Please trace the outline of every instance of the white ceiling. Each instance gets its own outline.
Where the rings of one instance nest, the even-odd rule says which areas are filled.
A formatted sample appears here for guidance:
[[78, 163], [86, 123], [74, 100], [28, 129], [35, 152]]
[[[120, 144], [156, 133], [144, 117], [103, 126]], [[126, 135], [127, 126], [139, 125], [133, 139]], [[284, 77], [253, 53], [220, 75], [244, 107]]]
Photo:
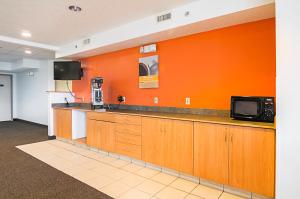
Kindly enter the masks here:
[[[104, 32], [110, 29], [114, 29], [122, 25], [153, 15], [193, 2], [190, 6], [199, 3], [206, 5], [210, 1], [190, 0], [97, 0], [0, 0], [0, 62], [12, 62], [16, 60], [24, 58], [41, 59], [55, 59], [55, 52], [63, 46], [82, 39], [87, 38], [96, 33]], [[245, 16], [239, 21], [246, 22], [253, 20], [257, 20], [257, 16], [261, 18], [266, 18], [273, 15], [274, 8], [268, 9], [267, 15], [255, 12], [250, 13], [250, 20]], [[71, 5], [76, 5], [81, 7], [82, 11], [78, 13], [72, 12], [67, 8]], [[25, 38], [21, 36], [21, 31], [28, 31], [32, 34], [32, 38]], [[264, 2], [272, 2], [272, 0], [256, 0], [257, 5], [263, 5]], [[24, 53], [25, 49], [30, 49], [33, 53], [29, 55]], [[250, 5], [249, 0], [243, 0], [240, 4]], [[235, 0], [232, 0], [226, 4], [236, 4]], [[197, 29], [197, 31], [209, 30], [201, 27]], [[186, 35], [177, 32], [174, 36]], [[226, 24], [219, 20], [220, 24]], [[137, 43], [132, 42], [129, 46]], [[201, 9], [206, 6], [200, 6]], [[221, 25], [215, 27], [224, 27]], [[146, 41], [150, 41], [151, 37]], [[166, 34], [166, 32], [161, 33]]]
[[[30, 41], [48, 44], [51, 45], [60, 46], [79, 39], [89, 36], [94, 33], [99, 32], [157, 13], [194, 1], [195, 0], [107, 0], [0, 0], [0, 35], [21, 39], [23, 39], [19, 33], [23, 30], [29, 30], [32, 34], [32, 38], [28, 39]], [[68, 10], [68, 5], [79, 5], [83, 10], [79, 13], [75, 13]]]
[[[39, 48], [30, 47], [28, 46], [11, 43], [0, 41], [0, 62], [13, 62], [20, 59], [25, 58], [44, 59], [54, 59], [55, 57], [55, 52], [53, 51], [43, 49]], [[24, 52], [26, 49], [30, 49], [32, 53], [31, 55], [25, 54]]]

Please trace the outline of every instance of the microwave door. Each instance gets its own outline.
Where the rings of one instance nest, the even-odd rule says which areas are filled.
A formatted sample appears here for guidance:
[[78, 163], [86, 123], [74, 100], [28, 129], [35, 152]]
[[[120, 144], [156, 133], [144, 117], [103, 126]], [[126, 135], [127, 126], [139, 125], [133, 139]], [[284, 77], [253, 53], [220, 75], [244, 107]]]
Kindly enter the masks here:
[[241, 100], [236, 100], [234, 103], [234, 113], [235, 117], [238, 117], [246, 119], [254, 119], [259, 117], [261, 113], [262, 108], [260, 106], [261, 103], [257, 100], [243, 99], [239, 99]]
[[258, 113], [256, 118], [260, 118], [263, 114], [263, 106], [262, 108], [263, 104], [263, 103], [261, 99], [258, 99], [257, 101], [258, 105], [257, 110], [258, 108], [257, 113]]

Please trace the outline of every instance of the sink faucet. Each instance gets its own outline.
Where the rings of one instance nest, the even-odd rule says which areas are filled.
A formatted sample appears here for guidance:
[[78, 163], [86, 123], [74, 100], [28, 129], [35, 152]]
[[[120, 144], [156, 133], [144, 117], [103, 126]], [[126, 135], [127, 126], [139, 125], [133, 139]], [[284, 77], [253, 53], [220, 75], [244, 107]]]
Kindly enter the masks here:
[[64, 98], [64, 99], [66, 103], [68, 107], [69, 105], [69, 103], [67, 99], [68, 98]]

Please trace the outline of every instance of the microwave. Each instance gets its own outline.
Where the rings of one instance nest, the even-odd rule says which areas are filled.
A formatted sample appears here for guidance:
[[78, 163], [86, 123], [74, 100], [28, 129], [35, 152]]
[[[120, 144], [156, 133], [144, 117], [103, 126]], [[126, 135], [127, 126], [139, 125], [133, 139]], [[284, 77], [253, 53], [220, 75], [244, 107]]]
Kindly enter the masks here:
[[256, 97], [236, 96], [232, 96], [231, 98], [231, 102], [230, 117], [235, 119], [242, 120], [246, 120], [264, 122], [274, 122], [275, 112], [274, 103], [275, 105], [274, 98], [275, 97]]

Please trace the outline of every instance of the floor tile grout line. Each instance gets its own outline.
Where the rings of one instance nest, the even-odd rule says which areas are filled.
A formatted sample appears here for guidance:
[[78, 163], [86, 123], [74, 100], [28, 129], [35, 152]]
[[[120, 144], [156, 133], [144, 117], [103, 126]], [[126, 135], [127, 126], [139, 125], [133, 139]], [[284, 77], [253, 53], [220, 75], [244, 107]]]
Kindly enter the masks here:
[[[145, 177], [137, 174], [135, 174], [146, 179], [147, 180], [151, 180], [152, 177], [155, 177], [153, 176], [148, 178], [149, 177]], [[142, 182], [136, 186], [131, 188], [130, 190], [134, 188], [138, 188], [136, 187], [143, 183], [144, 182]], [[91, 158], [81, 154], [78, 155], [80, 155], [84, 157], [86, 157], [92, 159], [94, 158]], [[127, 177], [125, 176], [116, 181], [120, 181], [119, 182], [124, 178]], [[70, 150], [67, 149], [63, 147], [57, 146], [64, 149], [70, 151]], [[153, 196], [163, 189], [163, 188], [156, 193], [150, 196]], [[93, 159], [99, 162], [103, 163], [103, 162], [102, 162], [98, 160], [95, 159]], [[101, 189], [107, 186], [109, 186], [109, 185], [106, 185], [101, 188]], [[162, 172], [160, 171], [159, 170], [157, 175]], [[79, 153], [77, 153], [73, 151], [70, 152], [72, 152], [77, 154]], [[112, 183], [109, 184], [111, 185], [112, 184], [116, 182], [112, 182]], [[110, 166], [115, 167], [109, 164], [108, 166]], [[144, 168], [149, 168], [145, 166], [144, 166]], [[144, 193], [148, 194], [148, 193], [141, 191]], [[107, 166], [107, 164], [105, 161], [104, 164], [106, 164]], [[109, 155], [105, 156], [107, 155], [104, 156], [109, 157]], [[127, 172], [132, 173], [132, 172], [127, 171]], [[66, 142], [60, 141], [64, 143]], [[164, 188], [167, 187], [166, 185]], [[120, 158], [115, 158], [118, 159]], [[143, 167], [142, 165], [141, 167]], [[118, 169], [120, 169], [119, 167]], [[151, 169], [150, 167], [149, 169]], [[152, 170], [154, 170], [153, 168]], [[159, 184], [161, 184], [160, 182]]]
[[176, 179], [173, 181], [168, 185], [167, 185], [163, 188], [154, 194], [153, 197], [157, 195], [159, 193], [164, 189], [170, 187], [169, 185], [175, 181]]
[[[147, 179], [143, 181], [136, 185], [132, 187], [125, 193], [123, 195], [130, 191], [130, 190], [137, 189], [137, 187], [143, 183], [147, 180], [150, 180], [146, 178], [144, 179]], [[148, 195], [150, 195], [151, 198], [151, 195], [150, 194], [138, 189], [140, 191]], [[140, 177], [140, 176], [139, 175], [139, 177]], [[120, 195], [120, 197], [121, 197], [121, 196]]]
[[[99, 190], [98, 189], [94, 187], [79, 179], [72, 175], [70, 175], [61, 170], [57, 168], [53, 167], [53, 165], [49, 164], [48, 165], [66, 174], [67, 175], [68, 175], [73, 178], [93, 188], [97, 190], [97, 191], [101, 191]], [[105, 187], [114, 184], [112, 183], [120, 182], [120, 181], [122, 178], [118, 180], [115, 180], [112, 182], [108, 184], [103, 186], [102, 188], [101, 186], [101, 189]], [[36, 157], [35, 158], [43, 162], [42, 160]], [[91, 169], [87, 169], [85, 170], [89, 170]], [[30, 154], [29, 154], [29, 155], [33, 156]], [[58, 147], [60, 146], [55, 146]], [[92, 180], [94, 179], [89, 179]], [[110, 164], [109, 166], [111, 166]], [[125, 184], [124, 182], [123, 184]], [[106, 192], [105, 194], [107, 194]]]
[[[168, 185], [165, 185], [156, 181], [150, 179], [153, 178], [155, 175], [154, 176], [150, 177], [145, 177], [141, 175], [137, 174], [135, 174], [141, 177], [143, 177], [154, 182], [156, 182], [160, 184], [166, 186], [151, 196], [154, 196], [165, 188], [167, 187], [177, 179], [179, 178], [182, 179], [187, 180], [185, 179], [180, 177], [180, 176], [178, 177]], [[199, 181], [198, 185], [190, 192], [188, 192], [182, 191], [188, 194], [190, 194], [200, 183]], [[142, 167], [157, 171], [157, 170], [150, 168], [146, 166], [140, 166]], [[155, 174], [158, 175], [159, 173], [163, 173], [162, 171], [158, 171], [158, 174]], [[175, 188], [176, 190], [183, 191], [174, 187], [171, 188]], [[61, 142], [65, 143], [64, 141], [58, 140]], [[69, 144], [73, 145], [74, 144], [68, 143], [65, 144]], [[87, 157], [87, 158], [93, 159], [94, 158]], [[73, 151], [72, 151], [70, 152], [77, 153]], [[110, 155], [105, 156], [107, 155], [104, 156], [108, 157]], [[101, 161], [96, 160], [96, 161], [101, 162]], [[85, 157], [84, 155], [80, 154], [81, 155]], [[106, 164], [106, 162], [103, 163]], [[110, 164], [109, 166], [111, 166]], [[169, 173], [168, 175], [170, 175]], [[187, 181], [189, 181], [188, 179]], [[191, 180], [190, 182], [192, 182]], [[145, 191], [144, 193], [146, 193]]]
[[[84, 155], [71, 150], [61, 146], [56, 145], [51, 143], [51, 145], [57, 147], [62, 148], [67, 151], [69, 151], [87, 158], [95, 160], [95, 161], [103, 163], [109, 166], [111, 166], [115, 168], [121, 169], [123, 166], [121, 167], [115, 167], [112, 165], [106, 162], [102, 162], [98, 160]], [[162, 171], [158, 171], [159, 172], [155, 175], [150, 177], [145, 177], [141, 175], [136, 174], [139, 176], [152, 181], [160, 184], [165, 186], [166, 187], [170, 187], [171, 184], [179, 178], [181, 177], [173, 176], [176, 177], [173, 181], [166, 185], [167, 184], [163, 184], [152, 179], [155, 176], [161, 174], [159, 173], [163, 173]], [[176, 189], [177, 190], [182, 191], [186, 193], [190, 193], [191, 192], [187, 192], [176, 188], [177, 187], [172, 187], [172, 188]], [[116, 181], [118, 181], [122, 180], [124, 178], [128, 176], [125, 176], [120, 179]], [[148, 167], [145, 167], [156, 171], [158, 170], [153, 169]], [[68, 143], [65, 144], [69, 144], [73, 145], [74, 144]], [[65, 142], [58, 140], [61, 142], [65, 143]], [[94, 170], [92, 169], [86, 169], [89, 170]], [[104, 156], [108, 157], [105, 155], [104, 155]], [[118, 159], [120, 158], [115, 158]], [[136, 187], [139, 185], [135, 186]], [[124, 161], [126, 161], [125, 159]], [[127, 165], [123, 165], [125, 166]], [[128, 170], [127, 172], [129, 172]], [[130, 173], [132, 173], [131, 171]], [[146, 193], [145, 191], [144, 193]], [[76, 145], [75, 146], [76, 148]]]
[[[63, 147], [57, 146], [71, 152], [76, 154], [87, 158], [101, 163], [105, 164], [109, 166], [111, 166], [115, 168], [119, 169], [122, 167], [117, 167], [112, 165], [107, 162], [104, 162], [94, 158], [81, 154], [71, 150], [67, 149]], [[104, 155], [104, 153], [102, 157], [111, 157], [117, 159], [112, 161], [113, 162], [118, 160], [122, 160], [120, 158], [116, 158], [108, 155]], [[127, 165], [131, 163], [130, 161]], [[64, 143], [66, 142], [60, 141]], [[88, 150], [87, 148], [86, 150]], [[95, 152], [94, 150], [93, 152]], [[98, 153], [100, 153], [99, 151]], [[126, 161], [125, 159], [124, 161]], [[128, 170], [127, 172], [129, 172]], [[76, 145], [75, 146], [76, 148]]]
[[[113, 184], [118, 182], [127, 185], [125, 186], [130, 186], [124, 183], [120, 182], [120, 180], [117, 180], [104, 186], [99, 189], [101, 190], [95, 189], [108, 195], [110, 194], [104, 192], [103, 190], [102, 192], [103, 188], [104, 188], [109, 186]], [[128, 191], [125, 192], [118, 197], [117, 198], [121, 197], [121, 196], [127, 192]], [[132, 188], [128, 189], [131, 190], [131, 189]], [[113, 197], [112, 195], [111, 197]]]
[[224, 190], [223, 190], [218, 198], [219, 199], [220, 199], [222, 195], [224, 192]]
[[196, 195], [192, 193], [200, 184], [200, 181], [199, 184], [194, 187], [189, 193], [190, 194]]
[[[158, 171], [158, 173], [157, 174], [153, 176], [148, 178], [143, 176], [137, 175], [146, 179], [145, 181], [143, 181], [137, 185], [133, 187], [129, 190], [128, 191], [128, 192], [133, 189], [137, 189], [142, 192], [148, 195], [150, 195], [150, 198], [152, 198], [158, 193], [164, 189], [168, 187], [168, 185], [163, 184], [159, 182], [152, 180], [153, 177], [160, 174], [161, 172], [162, 174], [162, 171]], [[153, 182], [157, 183], [164, 186], [164, 187], [160, 189], [156, 192], [154, 194], [150, 194], [144, 191], [137, 188], [139, 186], [144, 183], [147, 180], [149, 180]], [[174, 182], [177, 179], [173, 180], [170, 184]], [[152, 170], [154, 170], [153, 168]]]
[[[180, 178], [181, 177], [175, 176], [174, 175], [175, 179], [174, 180], [167, 184], [163, 184], [152, 179], [155, 176], [165, 172], [159, 171], [158, 172], [158, 173], [150, 177], [146, 177], [139, 175], [137, 175], [146, 179], [144, 180], [150, 180], [156, 183], [163, 185], [164, 187], [160, 189], [152, 195], [139, 189], [138, 190], [146, 194], [150, 195], [150, 197], [153, 197], [159, 193], [159, 192], [168, 187], [173, 188], [175, 189], [186, 193], [188, 194], [191, 192], [188, 192], [178, 189], [175, 187], [170, 186], [173, 182]], [[103, 162], [76, 152], [64, 147], [56, 145], [51, 143], [52, 146], [64, 149], [64, 150], [69, 151], [78, 155], [80, 155], [87, 158], [95, 160], [95, 161], [103, 163]], [[125, 176], [117, 180], [114, 180], [114, 182], [108, 184], [101, 187], [101, 189], [110, 185], [114, 183], [119, 182], [127, 185], [128, 187], [129, 185], [120, 181], [128, 176]], [[120, 197], [129, 191], [133, 189], [137, 189], [137, 187], [145, 181], [143, 181], [141, 182], [135, 186], [132, 187], [131, 186], [129, 190], [120, 196]], [[104, 162], [105, 165], [120, 169], [131, 163], [129, 163], [121, 167], [115, 167], [112, 165], [106, 162]], [[89, 186], [91, 186], [82, 181], [74, 176], [70, 175], [66, 173], [68, 175], [88, 185]], [[148, 167], [144, 167], [155, 171], [157, 171], [157, 170]], [[104, 155], [104, 157], [108, 157], [110, 155]], [[94, 170], [92, 169], [85, 169], [88, 170]], [[41, 161], [43, 161], [39, 159], [40, 158], [36, 158], [38, 159]], [[132, 173], [132, 172], [127, 171], [127, 172]], [[97, 190], [94, 186], [93, 188], [94, 188]], [[65, 143], [67, 144], [69, 144], [70, 143]], [[61, 172], [65, 173], [64, 171]], [[118, 159], [120, 158], [115, 158]], [[143, 166], [141, 166], [142, 167], [143, 169]], [[169, 175], [171, 174], [166, 174]], [[92, 180], [94, 179], [89, 179]], [[62, 142], [64, 143], [66, 142]], [[124, 161], [126, 161], [125, 159]], [[50, 166], [52, 166], [51, 164]]]
[[[117, 158], [114, 156], [109, 156], [110, 152], [107, 153], [109, 154], [104, 154], [99, 151], [100, 150], [95, 151], [88, 148], [83, 145], [79, 146], [73, 143], [66, 142], [62, 140], [56, 140], [62, 143], [68, 144], [74, 147], [77, 147], [81, 149], [101, 154], [102, 155], [104, 155], [100, 157], [111, 157], [117, 159], [109, 162], [102, 162], [102, 161], [85, 155], [64, 147], [62, 146], [57, 145], [53, 143], [47, 143], [50, 144], [56, 147], [61, 148], [65, 150], [73, 153], [101, 163], [112, 167], [144, 178], [160, 184], [165, 186], [164, 187], [154, 194], [151, 196], [154, 196], [165, 188], [170, 187], [188, 194], [187, 197], [189, 194], [196, 195], [191, 193], [196, 189], [198, 185], [201, 185], [200, 181], [199, 179], [199, 183], [197, 183], [196, 187], [191, 190], [193, 191], [188, 192], [179, 189], [175, 187], [170, 186], [172, 183], [178, 179], [183, 179], [194, 183], [193, 181], [183, 178], [179, 176], [172, 175], [162, 171], [163, 170], [159, 171], [150, 167], [147, 167], [146, 162], [144, 166], [137, 164], [135, 164], [132, 160], [128, 161], [123, 159], [121, 159], [119, 155], [117, 155]], [[158, 173], [153, 176], [149, 177], [141, 176], [143, 175], [136, 174], [133, 172], [122, 169], [124, 167], [128, 165], [130, 164], [134, 164], [143, 167], [139, 170], [146, 168], [156, 171], [158, 171]], [[166, 185], [161, 183], [154, 180], [152, 180], [152, 178], [161, 173], [163, 173], [176, 177], [173, 181]], [[111, 164], [109, 164], [118, 160], [122, 160], [128, 162], [129, 163], [120, 167], [117, 167]], [[130, 188], [128, 191], [135, 188], [144, 182], [141, 182], [141, 183], [135, 186]], [[223, 189], [218, 199], [221, 197], [224, 192], [224, 186]], [[125, 176], [117, 180], [115, 181], [117, 182], [128, 176]], [[203, 186], [208, 187], [213, 189], [215, 188], [209, 187], [211, 186], [202, 185]], [[111, 183], [110, 184], [110, 185], [114, 183], [116, 183], [115, 182]], [[102, 187], [105, 187], [109, 185], [107, 185], [106, 185]], [[144, 193], [149, 194], [141, 190]], [[124, 183], [122, 183], [126, 185], [128, 184]], [[93, 170], [91, 169], [86, 169], [89, 170]], [[214, 189], [216, 190], [218, 190], [219, 189]]]
[[[99, 162], [108, 166], [111, 166], [115, 168], [120, 169], [120, 167], [117, 167], [112, 165], [107, 162], [103, 162], [94, 158], [92, 158], [88, 156], [81, 154], [71, 150], [64, 147], [58, 146], [54, 144], [50, 144], [57, 147], [62, 148], [65, 150], [81, 156], [95, 161]], [[110, 157], [112, 156], [106, 155], [101, 156], [104, 157]], [[112, 162], [119, 160], [119, 158], [114, 158], [117, 160], [113, 160]], [[61, 142], [65, 143], [66, 142], [60, 141]], [[67, 143], [65, 144], [69, 144], [71, 143]], [[71, 145], [73, 145], [72, 143]], [[86, 150], [88, 150], [87, 148]], [[113, 158], [115, 157], [111, 157]], [[76, 148], [76, 145], [75, 146]]]
[[[170, 184], [174, 182], [177, 179], [177, 177], [170, 183], [168, 185], [163, 184], [165, 186], [154, 194], [152, 195], [152, 197], [156, 196], [160, 192], [164, 189], [166, 188], [169, 187]], [[162, 184], [162, 183], [159, 183], [160, 182], [154, 181], [153, 179], [152, 181], [159, 183], [159, 184]], [[157, 175], [163, 172], [158, 173]], [[152, 177], [153, 178], [154, 176]], [[151, 180], [151, 179], [150, 180]]]
[[[104, 162], [94, 158], [81, 154], [71, 150], [65, 149], [67, 150], [74, 153], [90, 159], [94, 160], [98, 162], [100, 162], [109, 166], [111, 166], [118, 169], [122, 168], [124, 166], [119, 167], [113, 166], [115, 165], [110, 164], [110, 162], [108, 162]], [[109, 152], [108, 155], [104, 154], [103, 154], [99, 151], [95, 151], [88, 149], [86, 149], [86, 150], [101, 154], [104, 155], [101, 157], [109, 157], [117, 159], [112, 161], [111, 162], [113, 162], [114, 162], [118, 160], [122, 160], [127, 162], [129, 163], [125, 165], [132, 164], [136, 164], [131, 161], [133, 160], [127, 161], [125, 160], [120, 158], [120, 157], [117, 158], [109, 155]], [[129, 172], [131, 173], [133, 172], [127, 171], [125, 172]], [[140, 167], [144, 167], [146, 166], [142, 166]], [[75, 147], [77, 146], [75, 145], [74, 145]], [[61, 142], [63, 142], [62, 140]], [[71, 145], [73, 145], [72, 143]]]
[[[117, 159], [111, 162], [113, 162], [120, 159], [121, 160], [126, 161], [133, 164], [143, 167], [150, 168], [146, 166], [147, 165], [142, 166], [135, 163], [131, 160], [129, 161], [122, 159], [118, 156], [118, 158], [116, 158], [112, 156], [109, 155], [110, 153], [109, 151], [107, 156], [106, 154], [103, 154], [104, 157], [111, 157]], [[64, 148], [64, 149], [77, 154], [87, 158], [92, 159], [99, 162], [106, 164], [107, 164], [111, 165], [109, 163], [100, 161], [100, 160], [93, 158], [90, 157], [76, 152], [65, 148], [63, 147], [60, 148]], [[102, 153], [98, 150], [99, 151], [94, 151], [87, 148], [83, 148], [83, 149], [97, 153]], [[74, 145], [76, 148], [76, 145], [71, 143], [66, 142], [59, 140], [57, 140], [63, 143], [70, 144], [70, 145]], [[117, 167], [113, 166], [116, 168], [119, 168]], [[59, 145], [58, 147], [60, 147]]]
[[[159, 171], [152, 168], [147, 167], [146, 165], [144, 166], [138, 165], [144, 168], [146, 168], [150, 169], [154, 171], [158, 171], [158, 174], [155, 174], [154, 176], [148, 177], [147, 177], [137, 174], [136, 175], [149, 179], [150, 179], [155, 176], [155, 175], [158, 175], [160, 173], [164, 173], [166, 172]], [[107, 165], [108, 164], [108, 166], [111, 166], [118, 169], [120, 169], [123, 167], [116, 167], [110, 164], [106, 162], [101, 162], [101, 161], [87, 156], [80, 154], [78, 155], [80, 155], [87, 158], [92, 159], [96, 161], [100, 162]], [[67, 143], [63, 141], [59, 140], [57, 140], [64, 143], [74, 145], [71, 143]], [[109, 157], [109, 155], [105, 155], [105, 157]], [[73, 151], [70, 151], [77, 154], [79, 154]], [[131, 173], [133, 172], [127, 171], [125, 171]], [[181, 178], [176, 176], [175, 176], [177, 178]], [[121, 158], [117, 158], [115, 159], [119, 159]], [[130, 162], [133, 164], [136, 164], [134, 163]], [[66, 149], [69, 151], [71, 150]], [[126, 161], [125, 159], [124, 161]], [[168, 175], [170, 175], [169, 173]], [[153, 179], [152, 181], [154, 181]]]

